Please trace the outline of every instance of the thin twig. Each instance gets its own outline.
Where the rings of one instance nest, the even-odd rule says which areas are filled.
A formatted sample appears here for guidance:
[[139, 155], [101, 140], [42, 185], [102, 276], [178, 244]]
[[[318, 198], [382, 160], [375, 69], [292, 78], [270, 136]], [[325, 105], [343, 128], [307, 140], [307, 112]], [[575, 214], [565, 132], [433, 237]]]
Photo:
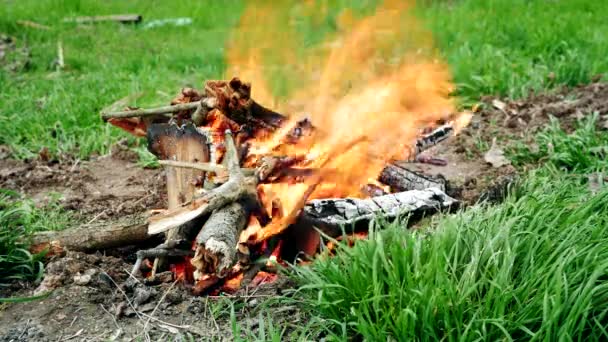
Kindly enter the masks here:
[[197, 102], [192, 102], [160, 107], [145, 109], [140, 109], [124, 111], [110, 112], [101, 112], [101, 118], [105, 121], [111, 118], [120, 118], [141, 117], [158, 115], [163, 114], [174, 113], [182, 111], [195, 109], [199, 104], [198, 100]]
[[[113, 279], [103, 270], [102, 271], [111, 281], [121, 293], [124, 297], [128, 304], [137, 316], [143, 323], [144, 321], [142, 315], [143, 313], [138, 312], [130, 300], [127, 295]], [[146, 340], [146, 341], [151, 342], [150, 337], [146, 331], [144, 329], [144, 336]]]
[[99, 304], [103, 311], [107, 313], [112, 319], [114, 323], [117, 328], [117, 329], [121, 329], [121, 328], [117, 322], [115, 315], [111, 314], [105, 307], [103, 304]]
[[[180, 279], [181, 278], [177, 278], [171, 285], [163, 294], [159, 300], [157, 304], [153, 310], [150, 314], [150, 317], [153, 317], [155, 313], [164, 300], [168, 293], [170, 292]], [[146, 330], [151, 318], [148, 318], [144, 325], [144, 331], [146, 331]]]
[[[158, 160], [159, 164], [172, 167], [185, 168], [200, 170], [208, 172], [212, 172], [218, 174], [223, 174], [228, 172], [226, 167], [220, 164], [213, 163], [199, 162], [194, 163], [194, 162], [175, 161], [169, 160]], [[241, 168], [241, 170], [245, 176], [249, 176], [254, 175], [255, 169], [249, 168]]]
[[213, 322], [218, 335], [222, 332], [221, 331], [217, 322], [208, 304], [208, 298], [205, 298], [205, 307], [206, 311], [208, 311]]
[[76, 315], [72, 321], [71, 322], [69, 326], [70, 327], [72, 327], [75, 322], [79, 316]]
[[86, 223], [85, 224], [85, 225], [89, 225], [91, 224], [104, 214], [106, 213], [106, 210], [104, 210], [98, 214]]
[[205, 336], [207, 335], [200, 331], [196, 328], [190, 325], [178, 325], [170, 323], [144, 313], [139, 313], [142, 315], [148, 318], [153, 321], [172, 327], [180, 329], [183, 329], [200, 336]]
[[83, 333], [84, 329], [81, 329], [78, 331], [73, 335], [67, 337], [62, 340], [62, 341], [66, 341], [79, 336]]
[[138, 99], [144, 95], [144, 93], [142, 92], [138, 92], [136, 93], [130, 94], [120, 99], [105, 107], [100, 111], [103, 112], [109, 112], [115, 110], [117, 110], [122, 107], [127, 107], [128, 103], [134, 100]]
[[16, 23], [23, 26], [38, 29], [45, 30], [49, 30], [52, 28], [51, 27], [28, 20], [17, 20]]
[[27, 331], [28, 330], [31, 319], [28, 319], [25, 326], [23, 330], [17, 339], [18, 340], [22, 339], [21, 338]]

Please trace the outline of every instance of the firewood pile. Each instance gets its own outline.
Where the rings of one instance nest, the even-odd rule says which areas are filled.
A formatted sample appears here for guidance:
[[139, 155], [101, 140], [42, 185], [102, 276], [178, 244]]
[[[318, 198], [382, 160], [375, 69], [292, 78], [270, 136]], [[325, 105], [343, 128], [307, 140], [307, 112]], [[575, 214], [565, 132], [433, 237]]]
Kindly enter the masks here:
[[[457, 206], [457, 201], [446, 194], [446, 180], [412, 171], [406, 166], [413, 161], [443, 163], [433, 158], [421, 157], [422, 152], [444, 140], [452, 134], [453, 128], [449, 121], [420, 133], [417, 141], [403, 142], [410, 147], [409, 160], [388, 162], [378, 177], [362, 185], [359, 197], [325, 198], [323, 188], [340, 170], [323, 170], [332, 155], [313, 155], [306, 150], [322, 128], [306, 119], [297, 120], [264, 107], [251, 98], [251, 85], [234, 78], [229, 81], [207, 81], [203, 90], [184, 88], [169, 106], [148, 109], [128, 108], [124, 111], [101, 113], [102, 119], [136, 136], [147, 137], [148, 149], [157, 156], [166, 173], [168, 208], [152, 210], [147, 225], [135, 225], [112, 231], [83, 232], [75, 244], [92, 244], [96, 248], [138, 243], [149, 237], [164, 233], [164, 242], [155, 248], [139, 250], [132, 274], [150, 279], [181, 277], [195, 294], [234, 291], [244, 284], [276, 270], [276, 265], [314, 256], [323, 248], [320, 233], [336, 239], [344, 234], [367, 231], [368, 223], [376, 217], [391, 219], [404, 216], [417, 218]], [[357, 145], [360, 139], [344, 142], [334, 153], [345, 152]]]

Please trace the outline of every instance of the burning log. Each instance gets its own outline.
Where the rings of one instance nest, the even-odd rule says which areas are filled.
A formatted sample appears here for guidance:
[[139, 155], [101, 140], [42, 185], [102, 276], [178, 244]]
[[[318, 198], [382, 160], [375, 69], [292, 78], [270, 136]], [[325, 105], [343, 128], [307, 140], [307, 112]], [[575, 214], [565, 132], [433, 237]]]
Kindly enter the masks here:
[[366, 184], [362, 189], [362, 193], [368, 196], [369, 197], [375, 197], [382, 196], [388, 194], [388, 192], [380, 186], [379, 186], [375, 184]]
[[459, 202], [436, 188], [421, 190], [413, 190], [365, 199], [346, 198], [332, 199], [319, 199], [308, 202], [304, 209], [303, 219], [318, 228], [331, 237], [342, 235], [342, 228], [355, 227], [360, 224], [367, 223], [375, 218], [380, 217], [387, 219], [394, 219], [406, 215], [418, 217], [455, 206]]
[[423, 190], [430, 188], [437, 188], [442, 191], [446, 191], [446, 180], [438, 177], [433, 177], [412, 171], [395, 163], [390, 163], [382, 171], [378, 179], [381, 182], [390, 186], [393, 191]]
[[239, 236], [247, 223], [248, 213], [244, 205], [238, 202], [234, 202], [213, 212], [202, 228], [196, 239], [197, 246], [194, 258], [191, 260], [191, 264], [195, 267], [200, 274], [215, 274], [221, 277], [237, 263], [237, 251], [236, 247]]

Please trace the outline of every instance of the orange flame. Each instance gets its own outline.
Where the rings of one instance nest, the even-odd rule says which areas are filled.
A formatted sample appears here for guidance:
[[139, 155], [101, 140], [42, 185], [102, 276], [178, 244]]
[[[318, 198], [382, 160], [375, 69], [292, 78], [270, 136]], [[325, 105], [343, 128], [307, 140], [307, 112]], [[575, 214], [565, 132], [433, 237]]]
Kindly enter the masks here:
[[[310, 179], [304, 184], [263, 184], [264, 192], [270, 200], [279, 198], [283, 213], [265, 229], [267, 234], [258, 234], [257, 241], [279, 231], [292, 222], [307, 198], [361, 196], [361, 187], [371, 179], [375, 179], [389, 160], [409, 158], [413, 145], [422, 128], [432, 126], [440, 119], [448, 119], [455, 111], [455, 105], [449, 94], [453, 88], [447, 66], [436, 57], [430, 34], [422, 28], [412, 14], [412, 2], [390, 0], [377, 7], [373, 15], [358, 20], [351, 11], [345, 11], [336, 19], [337, 32], [331, 35], [322, 43], [301, 51], [303, 37], [296, 28], [298, 21], [307, 20], [314, 22], [327, 13], [327, 4], [321, 1], [321, 8], [314, 7], [320, 2], [309, 1], [292, 5], [258, 2], [247, 8], [233, 39], [234, 43], [228, 46], [228, 76], [236, 75], [253, 83], [252, 96], [259, 102], [282, 110], [291, 109], [293, 123], [307, 116], [317, 129], [312, 143], [297, 147], [300, 153], [307, 156], [306, 167], [318, 169], [318, 176]], [[254, 142], [251, 151], [276, 151], [288, 130], [286, 127], [267, 140]], [[287, 101], [279, 101], [273, 95], [267, 78], [276, 76], [289, 88]], [[464, 124], [469, 121], [465, 119], [457, 122]]]

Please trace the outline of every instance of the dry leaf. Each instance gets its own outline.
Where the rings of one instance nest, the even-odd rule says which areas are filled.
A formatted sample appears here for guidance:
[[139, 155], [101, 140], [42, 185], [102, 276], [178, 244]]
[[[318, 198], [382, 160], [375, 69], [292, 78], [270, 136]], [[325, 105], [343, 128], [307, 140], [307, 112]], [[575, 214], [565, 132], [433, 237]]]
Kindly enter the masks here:
[[504, 112], [506, 111], [506, 103], [503, 102], [497, 99], [494, 99], [492, 102], [493, 107], [500, 110]]
[[492, 142], [491, 148], [485, 153], [484, 158], [485, 161], [493, 166], [493, 167], [498, 168], [506, 165], [510, 165], [512, 163], [504, 156], [504, 152], [502, 149], [498, 148], [496, 142], [496, 138], [494, 138]]

